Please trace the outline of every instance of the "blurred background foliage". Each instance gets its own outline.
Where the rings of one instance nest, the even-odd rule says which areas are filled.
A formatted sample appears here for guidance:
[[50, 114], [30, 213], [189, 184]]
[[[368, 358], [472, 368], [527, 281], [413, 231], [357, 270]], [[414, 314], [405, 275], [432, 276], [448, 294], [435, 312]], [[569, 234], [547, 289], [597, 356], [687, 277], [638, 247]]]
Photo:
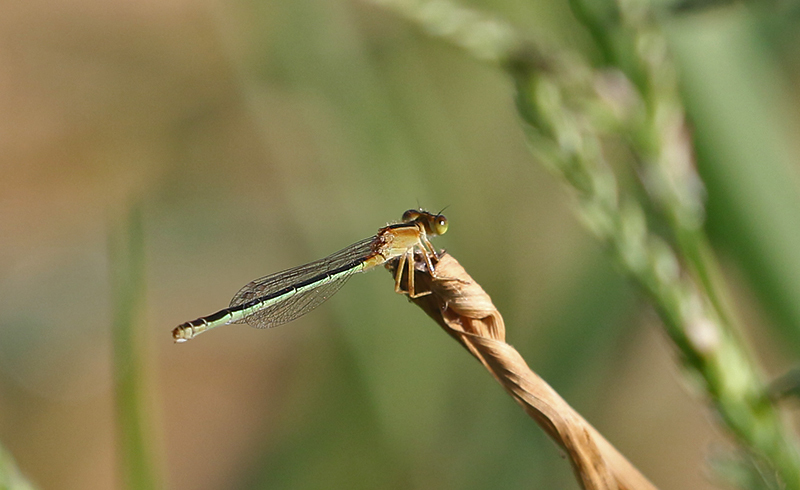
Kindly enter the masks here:
[[[143, 401], [151, 426], [147, 451], [168, 488], [579, 488], [559, 451], [468, 355], [392, 289], [392, 280], [384, 271], [356, 277], [330, 302], [290, 325], [266, 332], [232, 325], [176, 347], [169, 332], [177, 324], [223, 308], [239, 287], [256, 277], [318, 258], [367, 236], [411, 207], [446, 208], [451, 230], [435, 243], [451, 252], [487, 290], [506, 318], [509, 340], [536, 370], [662, 489], [719, 488], [703, 462], [727, 440], [681, 378], [651, 310], [572, 214], [570, 201], [555, 180], [531, 158], [514, 110], [512, 81], [377, 7], [354, 0], [103, 2], [96, 0], [6, 2], [0, 20], [0, 439], [24, 475], [41, 488], [122, 488], [114, 393], [115, 380], [124, 378], [112, 348], [114, 278], [108, 236], [132, 226], [142, 241], [141, 274], [144, 290], [138, 324], [144, 375]], [[660, 18], [678, 64], [708, 198], [707, 222], [750, 338], [770, 374], [777, 375], [797, 361], [800, 338], [800, 209], [798, 205], [797, 126], [800, 78], [800, 9], [794, 2], [660, 5]], [[469, 1], [469, 5], [512, 21], [521, 31], [599, 61], [603, 56], [565, 2]]]

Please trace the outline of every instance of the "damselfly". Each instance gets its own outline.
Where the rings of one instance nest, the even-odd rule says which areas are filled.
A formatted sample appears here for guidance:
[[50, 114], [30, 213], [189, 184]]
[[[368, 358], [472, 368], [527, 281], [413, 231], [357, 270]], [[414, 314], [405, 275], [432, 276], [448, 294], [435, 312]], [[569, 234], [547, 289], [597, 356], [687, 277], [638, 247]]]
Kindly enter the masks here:
[[[233, 323], [246, 323], [257, 328], [275, 327], [293, 320], [307, 313], [328, 299], [355, 273], [366, 271], [394, 259], [398, 259], [395, 278], [395, 291], [416, 298], [429, 292], [416, 293], [414, 289], [414, 253], [419, 250], [430, 273], [434, 274], [437, 255], [428, 237], [444, 234], [448, 227], [447, 219], [442, 215], [420, 210], [408, 210], [403, 214], [402, 222], [381, 228], [375, 236], [358, 242], [323, 259], [257, 279], [244, 286], [231, 300], [229, 307], [210, 315], [182, 324], [172, 331], [175, 342], [185, 342], [212, 328]], [[407, 290], [401, 289], [401, 279], [406, 265], [408, 272]]]

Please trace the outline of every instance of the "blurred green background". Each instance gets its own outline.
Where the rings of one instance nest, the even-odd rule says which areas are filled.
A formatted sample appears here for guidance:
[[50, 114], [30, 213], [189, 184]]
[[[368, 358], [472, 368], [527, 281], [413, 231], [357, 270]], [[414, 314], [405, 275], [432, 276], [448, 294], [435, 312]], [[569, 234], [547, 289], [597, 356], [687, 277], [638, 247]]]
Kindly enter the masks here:
[[[28, 478], [43, 489], [120, 489], [114, 394], [110, 235], [127, 227], [131, 207], [140, 210], [144, 248], [144, 309], [136, 326], [143, 338], [150, 449], [164, 486], [175, 489], [260, 488], [389, 488], [394, 489], [579, 488], [559, 450], [473, 359], [416, 308], [394, 293], [391, 275], [382, 271], [355, 277], [333, 300], [291, 324], [267, 332], [235, 325], [214, 331], [184, 345], [172, 344], [172, 327], [224, 307], [239, 287], [256, 277], [316, 259], [372, 234], [410, 208], [446, 209], [451, 231], [434, 242], [452, 253], [487, 291], [505, 316], [509, 340], [544, 378], [662, 489], [717, 488], [704, 461], [726, 442], [706, 409], [685, 385], [655, 316], [572, 214], [569, 196], [530, 156], [514, 111], [512, 85], [506, 77], [373, 5], [353, 0], [108, 2], [95, 0], [5, 2], [0, 11], [0, 439]], [[796, 137], [800, 73], [800, 11], [790, 5], [735, 5], [665, 15], [665, 27], [682, 71], [709, 197], [709, 224], [751, 338], [770, 373], [778, 374], [797, 358], [798, 234]], [[522, 31], [596, 59], [599, 54], [565, 2], [483, 1], [469, 5], [511, 20]]]

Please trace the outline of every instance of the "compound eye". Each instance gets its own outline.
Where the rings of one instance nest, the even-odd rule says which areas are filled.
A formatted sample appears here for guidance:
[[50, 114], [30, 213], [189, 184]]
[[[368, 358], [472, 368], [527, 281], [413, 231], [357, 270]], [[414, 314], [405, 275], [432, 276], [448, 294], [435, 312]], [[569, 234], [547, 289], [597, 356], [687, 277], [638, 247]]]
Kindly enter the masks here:
[[436, 215], [432, 217], [432, 218], [430, 227], [434, 234], [441, 235], [445, 233], [448, 229], [448, 222], [446, 217], [442, 215]]
[[419, 211], [414, 209], [410, 209], [405, 212], [402, 217], [402, 221], [406, 223], [414, 221], [418, 219], [421, 215]]

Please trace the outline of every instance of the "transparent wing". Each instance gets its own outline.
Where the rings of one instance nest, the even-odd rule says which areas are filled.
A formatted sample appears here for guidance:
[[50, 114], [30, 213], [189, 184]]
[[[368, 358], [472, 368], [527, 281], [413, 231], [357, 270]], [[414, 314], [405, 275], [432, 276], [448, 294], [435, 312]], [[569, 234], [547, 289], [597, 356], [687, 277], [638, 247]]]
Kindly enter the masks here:
[[286, 300], [266, 307], [242, 319], [239, 323], [245, 322], [254, 328], [269, 328], [278, 326], [291, 321], [309, 312], [331, 297], [353, 275], [351, 273], [340, 277], [317, 288], [297, 293]]
[[[374, 236], [354, 244], [327, 257], [307, 264], [263, 277], [250, 282], [237, 292], [231, 301], [230, 307], [238, 306], [252, 301], [267, 298], [284, 289], [291, 288], [310, 280], [323, 277], [327, 274], [363, 260], [371, 254]], [[273, 303], [234, 323], [246, 323], [257, 328], [275, 327], [295, 319], [314, 309], [333, 295], [358, 269], [354, 269], [347, 273], [342, 273], [325, 281], [321, 281], [317, 287], [306, 289], [286, 296], [286, 300]]]

